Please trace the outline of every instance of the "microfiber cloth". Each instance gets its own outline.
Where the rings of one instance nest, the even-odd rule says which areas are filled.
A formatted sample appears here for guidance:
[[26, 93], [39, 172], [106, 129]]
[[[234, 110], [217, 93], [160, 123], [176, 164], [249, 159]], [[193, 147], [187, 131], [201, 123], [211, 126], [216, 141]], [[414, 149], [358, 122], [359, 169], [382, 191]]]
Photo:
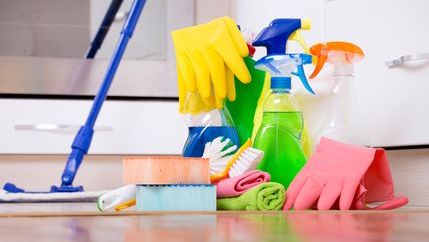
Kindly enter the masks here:
[[270, 181], [270, 177], [269, 173], [263, 172], [258, 170], [254, 170], [243, 174], [239, 176], [222, 180], [216, 184], [217, 198], [234, 197], [238, 196], [244, 193], [251, 188], [256, 186], [262, 183], [268, 182]]
[[258, 210], [262, 211], [277, 210], [281, 209], [285, 200], [285, 191], [284, 186], [278, 183], [270, 182], [264, 183], [250, 189], [238, 197], [217, 199], [217, 210]]

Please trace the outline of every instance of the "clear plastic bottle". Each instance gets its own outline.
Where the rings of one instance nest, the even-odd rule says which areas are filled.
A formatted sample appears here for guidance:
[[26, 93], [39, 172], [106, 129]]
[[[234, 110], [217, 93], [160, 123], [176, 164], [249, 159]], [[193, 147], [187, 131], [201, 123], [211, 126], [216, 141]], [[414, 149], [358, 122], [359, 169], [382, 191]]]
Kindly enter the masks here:
[[271, 180], [282, 184], [287, 187], [296, 175], [302, 168], [305, 164], [306, 160], [302, 147], [302, 134], [304, 127], [304, 122], [302, 113], [290, 89], [282, 85], [276, 85], [275, 78], [271, 78], [272, 85], [271, 92], [264, 103], [264, 108], [261, 126], [256, 136], [254, 143], [254, 147], [264, 151], [264, 158], [257, 168], [269, 172], [271, 176]]
[[182, 154], [185, 157], [200, 157], [203, 155], [205, 144], [220, 136], [231, 139], [232, 145], [240, 146], [239, 136], [229, 113], [226, 109], [217, 109], [210, 105], [207, 105], [200, 99], [198, 94], [191, 94], [193, 95], [188, 95], [185, 104], [188, 110], [198, 110], [199, 112], [191, 114], [187, 114], [186, 116], [188, 127], [188, 137], [183, 149]]
[[357, 141], [356, 133], [352, 129], [352, 121], [350, 113], [356, 106], [352, 88], [350, 84], [353, 80], [353, 75], [332, 75], [329, 81], [330, 91], [330, 100], [328, 110], [326, 114], [326, 118], [322, 124], [321, 128], [317, 132], [314, 139], [318, 144], [319, 139], [323, 136], [343, 142], [353, 143]]
[[310, 78], [316, 77], [319, 72], [323, 67], [326, 62], [331, 64], [331, 74], [319, 82], [326, 82], [328, 89], [328, 108], [326, 112], [325, 118], [321, 126], [314, 135], [315, 144], [317, 144], [322, 136], [348, 143], [355, 144], [364, 144], [364, 139], [357, 129], [364, 123], [357, 124], [356, 116], [358, 107], [355, 96], [353, 84], [354, 80], [354, 64], [359, 61], [364, 57], [364, 53], [358, 46], [348, 42], [328, 42], [314, 45], [311, 49], [312, 54], [318, 57], [318, 61], [314, 72]]

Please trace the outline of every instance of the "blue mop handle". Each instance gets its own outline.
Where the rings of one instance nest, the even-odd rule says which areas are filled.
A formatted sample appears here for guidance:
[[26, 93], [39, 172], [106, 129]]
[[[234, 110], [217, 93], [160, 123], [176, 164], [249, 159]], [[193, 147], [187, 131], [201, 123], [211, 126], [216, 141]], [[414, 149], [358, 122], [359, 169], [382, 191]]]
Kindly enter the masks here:
[[130, 13], [123, 27], [120, 38], [109, 65], [101, 86], [95, 98], [91, 109], [85, 124], [81, 127], [74, 140], [72, 146], [72, 151], [69, 157], [62, 175], [62, 183], [61, 187], [67, 186], [71, 186], [77, 171], [84, 157], [88, 152], [94, 132], [93, 128], [104, 101], [105, 100], [109, 89], [129, 40], [132, 36], [135, 28], [145, 4], [146, 0], [135, 0], [131, 8]]
[[93, 59], [100, 48], [104, 40], [108, 33], [113, 21], [114, 21], [115, 17], [123, 2], [123, 0], [112, 0], [110, 5], [97, 32], [88, 50], [86, 55], [86, 59]]

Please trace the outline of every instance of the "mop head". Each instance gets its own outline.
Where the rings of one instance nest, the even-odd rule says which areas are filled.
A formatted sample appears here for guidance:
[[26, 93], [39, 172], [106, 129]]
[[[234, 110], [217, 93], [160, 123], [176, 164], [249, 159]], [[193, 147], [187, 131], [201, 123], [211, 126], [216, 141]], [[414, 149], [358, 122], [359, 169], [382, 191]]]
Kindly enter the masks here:
[[0, 203], [41, 203], [52, 202], [61, 203], [82, 202], [80, 203], [87, 202], [96, 202], [98, 197], [107, 192], [107, 191], [78, 192], [67, 192], [45, 193], [11, 193], [4, 190], [0, 190]]

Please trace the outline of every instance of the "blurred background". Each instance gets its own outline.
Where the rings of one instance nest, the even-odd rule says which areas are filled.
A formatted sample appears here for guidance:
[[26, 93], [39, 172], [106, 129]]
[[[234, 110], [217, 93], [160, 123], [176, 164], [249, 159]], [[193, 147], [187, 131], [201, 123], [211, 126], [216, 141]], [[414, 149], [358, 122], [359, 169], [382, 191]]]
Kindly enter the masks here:
[[[410, 196], [410, 204], [429, 205], [429, 197], [420, 191], [429, 188], [427, 174], [429, 170], [429, 130], [426, 125], [429, 121], [429, 96], [424, 92], [428, 89], [429, 57], [427, 24], [429, 17], [426, 12], [429, 2], [422, 0], [399, 1], [379, 0], [264, 0], [148, 0], [133, 37], [127, 49], [95, 128], [96, 132], [89, 154], [79, 172], [76, 184], [83, 184], [90, 190], [113, 188], [121, 184], [121, 160], [123, 155], [150, 154], [180, 154], [186, 138], [186, 128], [178, 112], [175, 58], [170, 33], [173, 30], [209, 21], [213, 18], [228, 15], [234, 18], [240, 27], [256, 34], [275, 18], [310, 18], [313, 29], [302, 33], [308, 45], [326, 41], [342, 40], [352, 42], [363, 48], [366, 58], [356, 65], [354, 86], [358, 106], [352, 112], [360, 122], [359, 131], [364, 137], [364, 145], [388, 148], [397, 189]], [[86, 117], [128, 13], [132, 0], [123, 0], [102, 44], [95, 56], [89, 57], [92, 42], [100, 29], [104, 16], [114, 0], [0, 0], [0, 185], [9, 180], [29, 189], [43, 189], [60, 181], [60, 176], [75, 133]], [[305, 102], [320, 104], [318, 109], [311, 110], [313, 127], [325, 109], [319, 97], [303, 96]], [[254, 59], [265, 55], [265, 50], [258, 48]], [[399, 60], [400, 64], [389, 68], [385, 62]], [[311, 83], [318, 93], [321, 89], [316, 79]], [[300, 46], [292, 42], [289, 47], [292, 51]], [[309, 66], [306, 73], [311, 73], [313, 67]], [[331, 70], [327, 69], [320, 79]]]

